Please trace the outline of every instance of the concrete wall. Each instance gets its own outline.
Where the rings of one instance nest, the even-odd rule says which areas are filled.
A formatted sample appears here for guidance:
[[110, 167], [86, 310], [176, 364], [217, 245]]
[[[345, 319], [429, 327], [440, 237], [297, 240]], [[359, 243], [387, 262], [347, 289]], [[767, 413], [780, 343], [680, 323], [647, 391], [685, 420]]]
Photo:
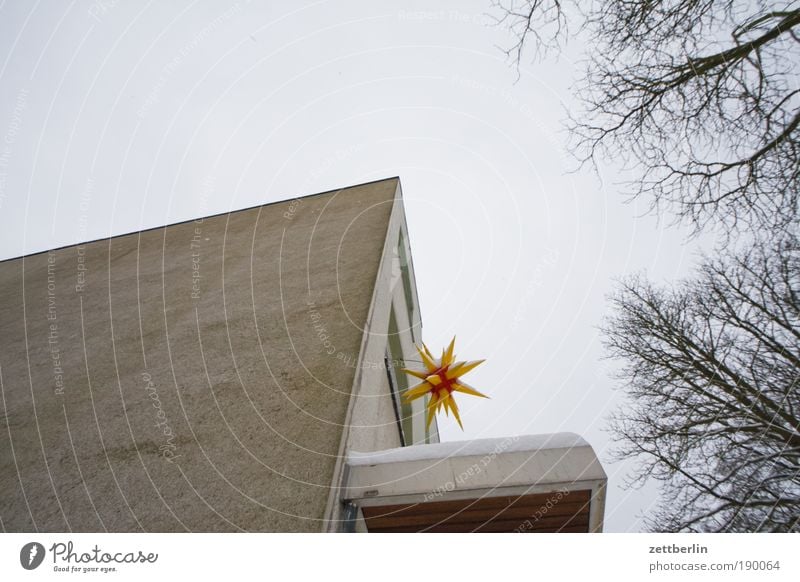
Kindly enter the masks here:
[[[411, 268], [412, 307], [407, 303], [396, 252], [401, 230], [407, 246], [408, 237], [399, 182], [398, 191], [389, 225], [372, 301], [365, 327], [359, 359], [352, 363], [357, 370], [354, 380], [353, 394], [340, 449], [341, 456], [334, 476], [334, 485], [329, 502], [327, 531], [339, 531], [343, 525], [343, 507], [341, 503], [341, 492], [347, 478], [343, 461], [347, 451], [380, 451], [401, 446], [395, 411], [392, 402], [384, 358], [387, 347], [390, 313], [394, 310], [402, 352], [399, 356], [411, 360], [419, 360], [413, 345], [421, 336], [421, 322], [413, 270]], [[413, 402], [413, 416], [415, 439], [424, 434], [425, 413], [423, 399]], [[434, 443], [439, 441], [434, 422], [432, 429]], [[419, 367], [419, 363], [410, 363], [411, 367]]]
[[[72, 247], [0, 263], [0, 374], [2, 398], [0, 433], [0, 519], [6, 531], [239, 531], [319, 531], [323, 526], [342, 438], [359, 356], [398, 181], [391, 179], [338, 191]], [[391, 425], [384, 402], [357, 415], [375, 414], [372, 425]], [[382, 350], [375, 346], [365, 357], [382, 359]], [[374, 447], [397, 446], [396, 442], [377, 440]], [[386, 389], [376, 381], [371, 389]]]

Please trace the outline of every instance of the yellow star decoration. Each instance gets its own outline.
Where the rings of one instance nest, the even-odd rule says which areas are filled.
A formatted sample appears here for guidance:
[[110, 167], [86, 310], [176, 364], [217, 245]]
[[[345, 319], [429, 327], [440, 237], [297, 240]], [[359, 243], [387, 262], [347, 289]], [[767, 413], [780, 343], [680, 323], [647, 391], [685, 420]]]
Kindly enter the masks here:
[[455, 362], [454, 350], [455, 336], [447, 348], [443, 350], [441, 358], [436, 359], [423, 342], [423, 350], [416, 346], [426, 370], [418, 371], [403, 368], [402, 371], [423, 381], [404, 392], [404, 397], [408, 403], [429, 393], [431, 397], [427, 407], [427, 426], [429, 427], [436, 412], [442, 409], [449, 415], [449, 411], [453, 412], [454, 416], [463, 430], [458, 408], [453, 396], [453, 392], [460, 392], [485, 398], [489, 398], [463, 382], [460, 377], [484, 362], [485, 360]]

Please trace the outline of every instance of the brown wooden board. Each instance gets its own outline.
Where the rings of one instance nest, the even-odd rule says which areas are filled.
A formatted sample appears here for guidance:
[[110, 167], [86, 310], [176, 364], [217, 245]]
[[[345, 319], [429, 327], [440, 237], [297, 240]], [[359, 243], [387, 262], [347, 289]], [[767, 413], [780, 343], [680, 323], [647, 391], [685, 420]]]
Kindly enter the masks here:
[[515, 531], [536, 532], [589, 532], [590, 490], [570, 492], [560, 498], [556, 492], [520, 496], [488, 497], [398, 505], [362, 507], [368, 530], [372, 532], [413, 532], [418, 531], [441, 532], [511, 532]]

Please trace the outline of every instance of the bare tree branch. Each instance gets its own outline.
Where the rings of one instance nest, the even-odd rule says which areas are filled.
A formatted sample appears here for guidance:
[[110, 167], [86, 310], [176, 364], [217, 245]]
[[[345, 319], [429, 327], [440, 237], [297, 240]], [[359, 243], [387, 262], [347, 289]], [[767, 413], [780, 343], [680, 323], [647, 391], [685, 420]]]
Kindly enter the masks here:
[[[587, 69], [576, 90], [583, 105], [568, 121], [574, 155], [584, 164], [612, 158], [637, 171], [638, 178], [626, 186], [630, 198], [646, 197], [653, 211], [666, 210], [693, 224], [697, 232], [712, 220], [733, 230], [737, 223], [780, 229], [796, 223], [798, 217], [800, 173], [800, 1], [768, 2], [737, 0], [616, 0], [592, 3], [583, 16], [582, 28], [587, 46]], [[519, 61], [529, 46], [537, 55], [544, 49], [558, 47], [566, 17], [565, 4], [530, 0], [509, 4], [496, 2], [497, 20], [508, 25], [516, 44], [506, 53]]]
[[612, 425], [619, 457], [639, 460], [638, 480], [650, 477], [663, 481], [663, 504], [648, 523], [656, 531], [799, 531], [800, 501], [800, 329], [800, 242], [793, 229], [772, 242], [759, 241], [747, 253], [727, 253], [704, 261], [695, 278], [674, 288], [657, 288], [642, 277], [629, 278], [612, 298], [614, 313], [602, 329], [609, 355], [625, 363], [618, 375], [630, 400], [615, 414]]

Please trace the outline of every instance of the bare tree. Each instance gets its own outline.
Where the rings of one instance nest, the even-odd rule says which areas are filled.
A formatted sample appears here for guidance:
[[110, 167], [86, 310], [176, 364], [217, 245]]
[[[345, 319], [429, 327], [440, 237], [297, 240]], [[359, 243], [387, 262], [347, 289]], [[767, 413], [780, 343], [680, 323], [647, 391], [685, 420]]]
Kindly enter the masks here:
[[551, 50], [560, 48], [561, 38], [567, 35], [567, 17], [562, 0], [492, 0], [492, 4], [495, 14], [491, 14], [497, 24], [507, 26], [516, 40], [511, 47], [507, 48], [504, 52], [519, 66], [523, 58], [524, 51], [529, 48], [534, 51], [536, 57], [543, 57]]
[[494, 0], [494, 17], [512, 31], [516, 41], [507, 53], [519, 63], [528, 48], [536, 52], [559, 46], [569, 19], [581, 21], [577, 28], [587, 44], [586, 71], [576, 89], [584, 108], [571, 114], [569, 124], [574, 152], [582, 162], [610, 157], [635, 170], [638, 178], [630, 182], [628, 192], [633, 198], [646, 194], [655, 211], [663, 207], [699, 229], [712, 219], [730, 228], [743, 219], [749, 225], [784, 227], [797, 220], [800, 177], [800, 3], [796, 0], [771, 2], [744, 0], [612, 0], [582, 5], [556, 0]]
[[800, 244], [795, 234], [788, 234], [776, 242], [758, 243], [746, 253], [725, 255], [704, 261], [697, 277], [674, 288], [658, 288], [639, 276], [626, 280], [613, 298], [614, 314], [602, 329], [610, 356], [625, 362], [618, 375], [629, 398], [612, 422], [620, 458], [636, 458], [640, 463], [637, 476], [641, 481], [652, 477], [662, 482], [662, 504], [647, 523], [655, 531], [800, 531]]

